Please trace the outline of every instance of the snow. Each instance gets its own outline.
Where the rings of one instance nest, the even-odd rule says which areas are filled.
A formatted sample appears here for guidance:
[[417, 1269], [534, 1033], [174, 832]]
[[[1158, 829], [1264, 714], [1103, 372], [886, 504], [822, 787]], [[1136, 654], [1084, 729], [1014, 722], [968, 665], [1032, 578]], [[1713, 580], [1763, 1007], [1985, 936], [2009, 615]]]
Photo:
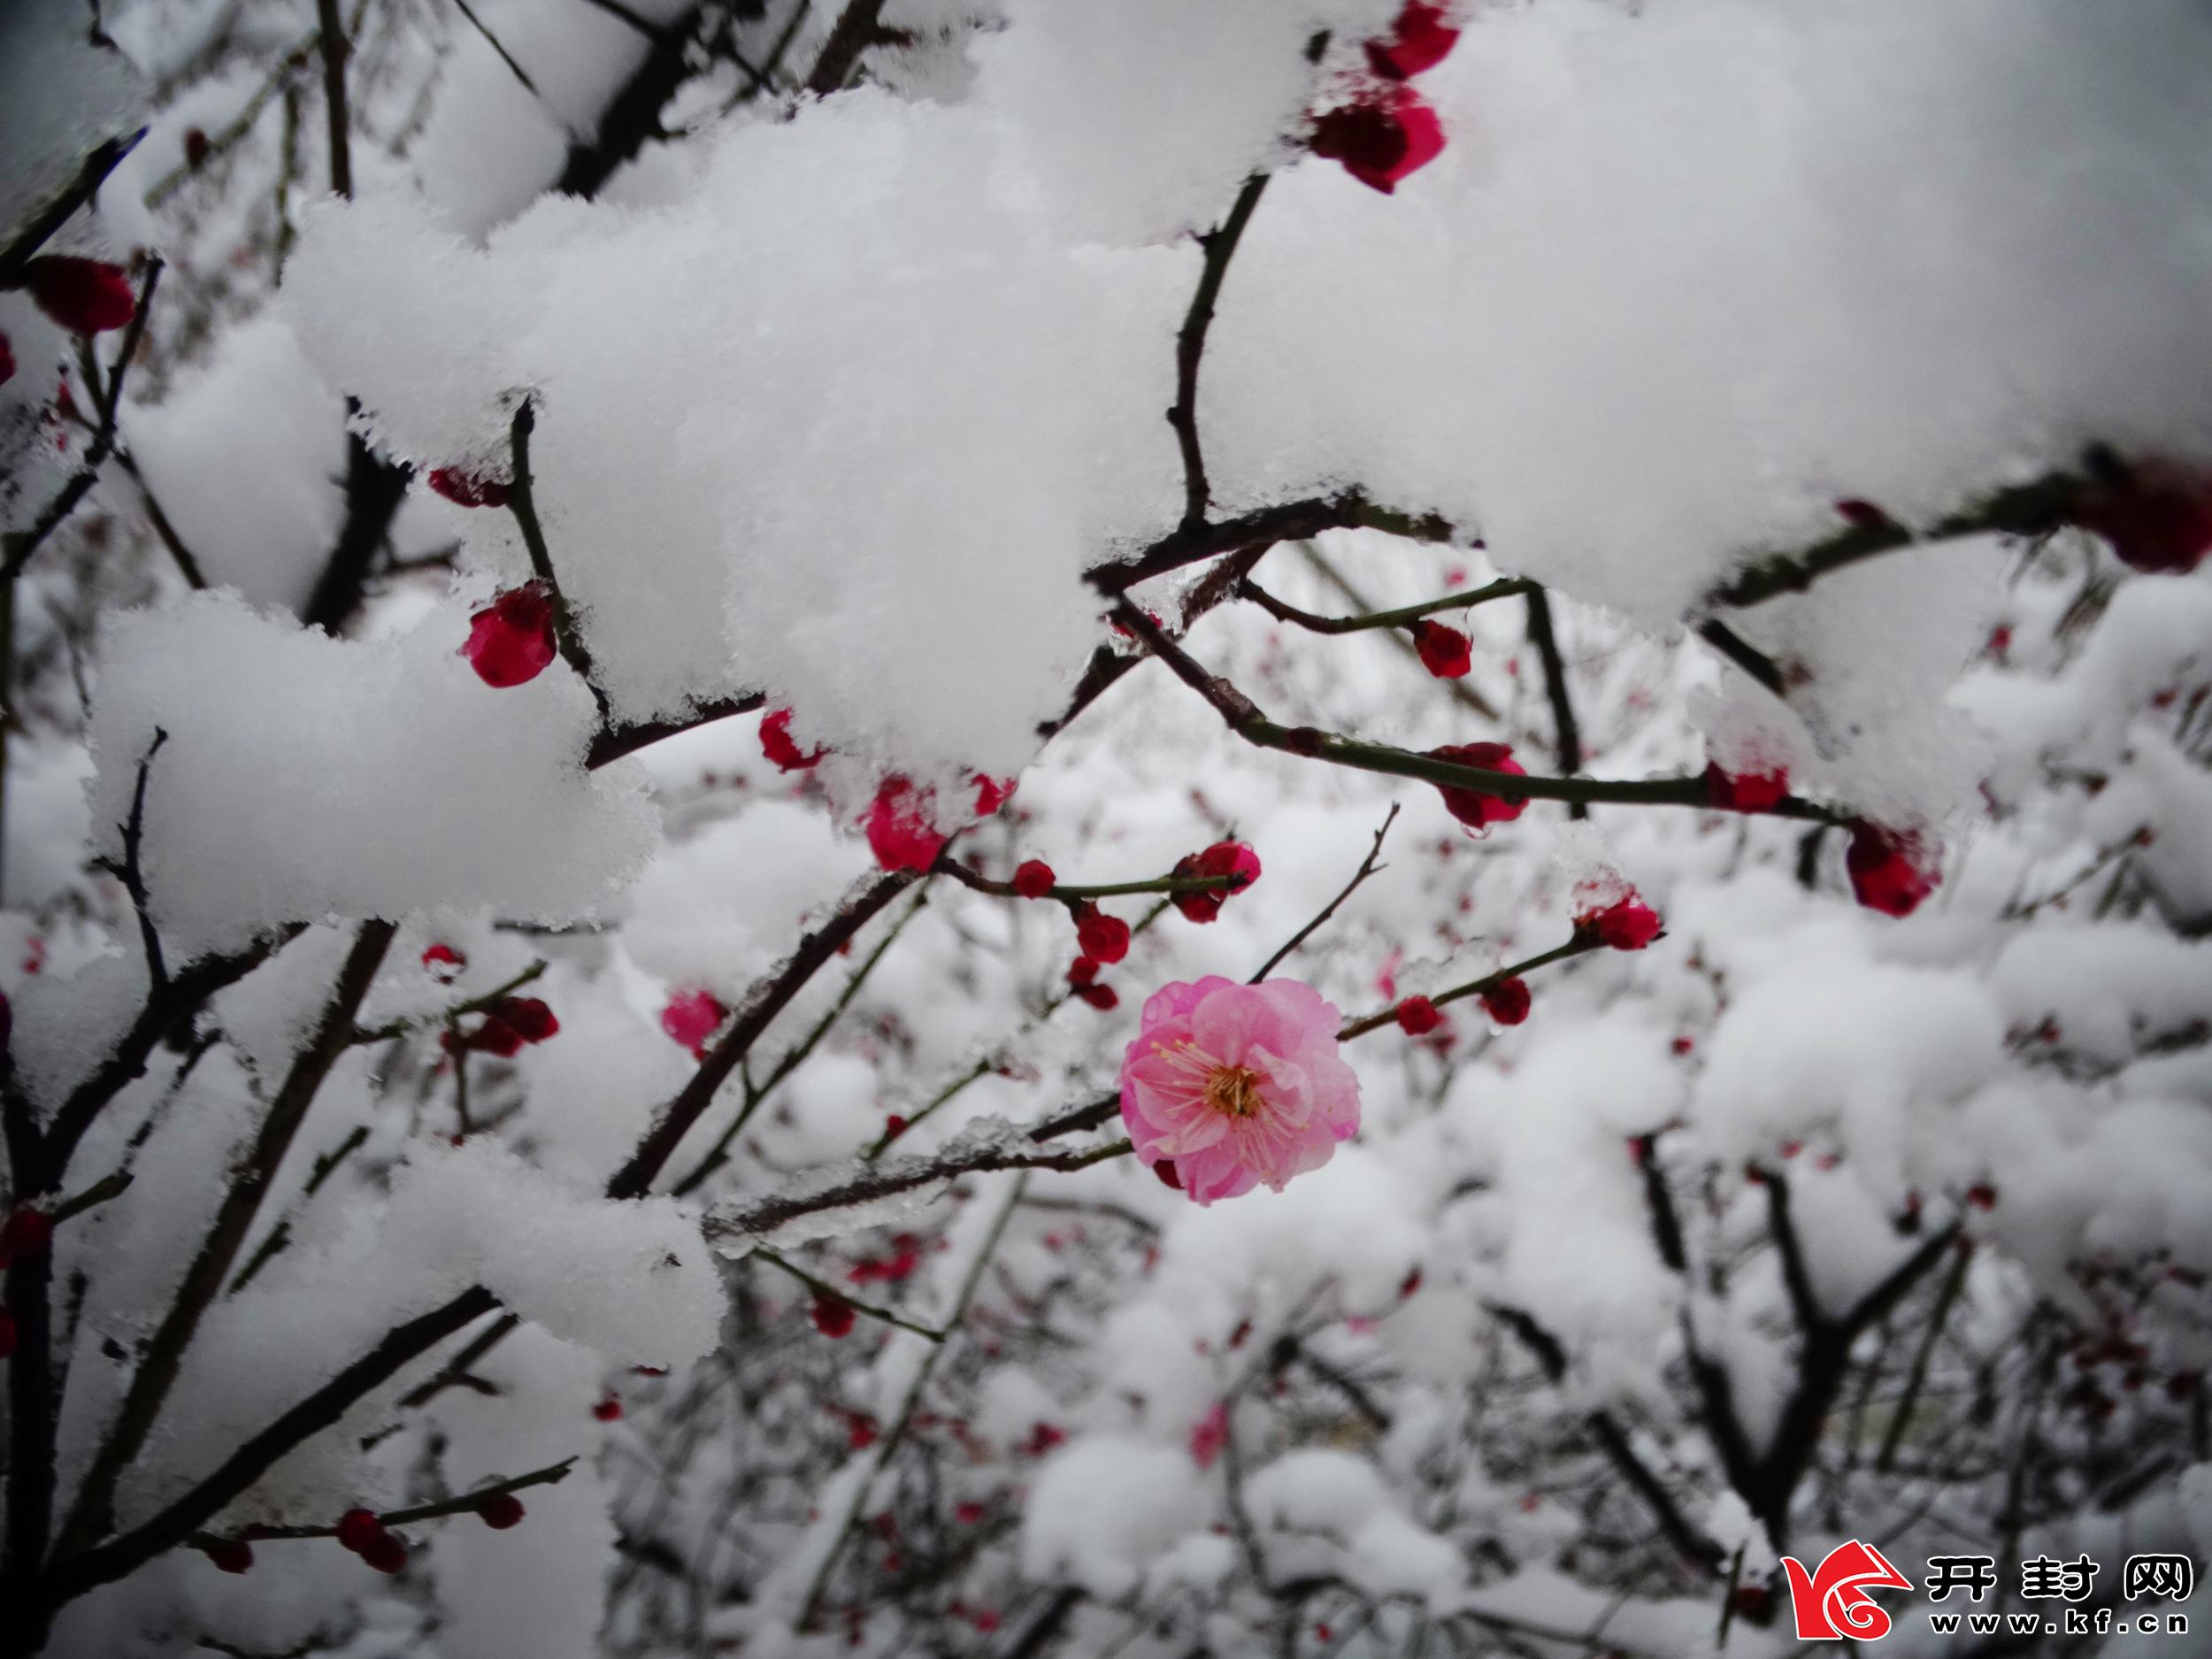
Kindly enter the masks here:
[[1071, 1440], [1037, 1469], [1023, 1517], [1020, 1548], [1024, 1571], [1037, 1579], [1073, 1583], [1102, 1598], [1117, 1599], [1137, 1590], [1153, 1560], [1182, 1532], [1200, 1527], [1206, 1513], [1197, 1472], [1183, 1453], [1121, 1436], [1098, 1435]]
[[818, 921], [863, 872], [874, 867], [863, 843], [838, 838], [822, 814], [795, 803], [764, 799], [664, 849], [631, 888], [631, 915], [623, 934], [625, 950], [644, 969], [676, 990], [708, 989], [727, 1006], [736, 1006], [753, 982], [784, 956], [808, 921]]
[[145, 94], [137, 76], [120, 52], [96, 48], [88, 40], [81, 10], [63, 0], [35, 0], [12, 7], [0, 23], [0, 143], [11, 162], [0, 181], [0, 234], [11, 235], [73, 180], [80, 164], [99, 143], [134, 133]]
[[152, 494], [212, 585], [233, 588], [251, 603], [303, 611], [342, 521], [346, 454], [343, 403], [310, 370], [288, 327], [265, 318], [225, 333], [213, 359], [176, 387], [157, 407], [127, 406], [121, 430]]
[[1209, 348], [1200, 408], [1217, 492], [1233, 505], [1356, 480], [1384, 499], [1479, 529], [1503, 565], [1663, 628], [1752, 549], [1807, 543], [1839, 528], [1831, 503], [1854, 495], [1922, 523], [2042, 462], [2068, 462], [2091, 439], [2200, 449], [2212, 435], [2212, 396], [2182, 339], [2211, 281], [2194, 247], [2212, 190], [2202, 149], [2181, 138], [2208, 119], [2205, 88], [2177, 67], [2207, 45], [2202, 8], [2164, 0], [2120, 14], [2048, 0], [1970, 0], [1932, 10], [1909, 0], [1871, 0], [1843, 9], [1775, 8], [1752, 0], [1674, 0], [1637, 8], [1573, 1], [1486, 10], [1422, 84], [1451, 140], [1442, 157], [1385, 198], [1311, 161], [1276, 179], [1245, 237]]
[[466, 633], [465, 611], [445, 608], [405, 637], [371, 643], [334, 641], [216, 595], [113, 618], [102, 642], [104, 670], [91, 736], [99, 771], [90, 791], [100, 843], [117, 857], [140, 761], [160, 727], [170, 737], [151, 764], [146, 809], [145, 877], [173, 962], [242, 945], [257, 932], [329, 914], [398, 918], [436, 904], [491, 904], [516, 918], [554, 923], [588, 915], [638, 870], [657, 838], [654, 813], [627, 765], [584, 773], [578, 765], [594, 717], [588, 693], [560, 667], [515, 690], [490, 690], [454, 655]]
[[716, 1347], [724, 1308], [721, 1285], [693, 1213], [670, 1198], [611, 1203], [534, 1170], [495, 1141], [478, 1137], [456, 1148], [420, 1148], [396, 1182], [389, 1223], [416, 1257], [437, 1262], [441, 1272], [486, 1284], [511, 1310], [561, 1338], [626, 1363], [667, 1365], [693, 1359]]

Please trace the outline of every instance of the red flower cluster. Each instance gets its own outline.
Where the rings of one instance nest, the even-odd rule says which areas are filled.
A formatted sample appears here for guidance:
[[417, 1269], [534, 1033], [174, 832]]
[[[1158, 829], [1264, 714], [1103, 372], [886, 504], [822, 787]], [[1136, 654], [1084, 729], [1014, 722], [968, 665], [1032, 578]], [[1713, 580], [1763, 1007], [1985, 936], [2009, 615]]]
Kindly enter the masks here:
[[1015, 791], [1018, 780], [1012, 778], [995, 779], [979, 773], [975, 779], [976, 791], [975, 816], [979, 818], [992, 816], [998, 812]]
[[820, 1334], [832, 1339], [841, 1339], [849, 1334], [854, 1327], [856, 1316], [852, 1305], [841, 1298], [822, 1292], [815, 1297], [810, 1309], [811, 1322]]
[[1660, 935], [1663, 926], [1662, 918], [1632, 891], [1628, 895], [1604, 907], [1578, 914], [1575, 919], [1578, 932], [1591, 934], [1609, 948], [1621, 950], [1641, 950]]
[[0, 1225], [0, 1266], [5, 1266], [18, 1258], [35, 1258], [44, 1254], [50, 1247], [53, 1233], [53, 1219], [44, 1211], [27, 1203], [18, 1205]]
[[1310, 147], [1316, 155], [1338, 161], [1356, 180], [1384, 194], [1394, 194], [1396, 184], [1436, 157], [1446, 145], [1438, 115], [1409, 86], [1389, 85], [1363, 90], [1355, 101], [1315, 117]]
[[[1470, 790], [1439, 785], [1448, 811], [1472, 829], [1516, 819], [1525, 810], [1526, 801], [1512, 801]], [[1526, 776], [1525, 770], [1513, 759], [1510, 747], [1501, 743], [1479, 742], [1471, 744], [1446, 746], [1428, 751], [1429, 757], [1474, 768], [1517, 776]]]
[[1523, 978], [1512, 977], [1481, 993], [1479, 999], [1493, 1021], [1502, 1025], [1517, 1025], [1525, 1020], [1531, 1010], [1532, 999], [1529, 986]]
[[2165, 463], [2150, 462], [2138, 466], [2114, 481], [2100, 484], [2085, 492], [2074, 505], [2073, 521], [2105, 539], [2122, 560], [2139, 571], [2157, 573], [2185, 573], [2195, 569], [2212, 550], [2212, 475]]
[[1194, 923], [1205, 924], [1216, 920], [1227, 896], [1242, 891], [1258, 879], [1263, 871], [1256, 851], [1247, 843], [1224, 841], [1179, 860], [1171, 873], [1178, 878], [1233, 878], [1232, 886], [1172, 894], [1172, 902], [1184, 917]]
[[672, 998], [661, 1012], [660, 1022], [664, 1032], [698, 1057], [703, 1056], [706, 1044], [726, 1017], [729, 1010], [707, 990], [696, 989], [679, 993]]
[[1017, 895], [1025, 899], [1042, 899], [1049, 895], [1056, 881], [1056, 874], [1048, 864], [1040, 860], [1032, 859], [1023, 862], [1015, 871], [1011, 884]]
[[543, 584], [534, 581], [498, 595], [491, 604], [472, 613], [470, 636], [460, 650], [483, 681], [495, 688], [510, 688], [533, 680], [550, 664], [557, 653], [552, 601]]
[[921, 1241], [913, 1234], [899, 1233], [892, 1240], [894, 1253], [887, 1257], [863, 1259], [849, 1271], [848, 1278], [856, 1284], [902, 1281], [916, 1271], [921, 1258]]
[[1424, 619], [1414, 624], [1412, 631], [1415, 644], [1422, 664], [1432, 676], [1441, 679], [1454, 679], [1465, 676], [1471, 670], [1471, 642], [1469, 636], [1458, 630]]
[[1852, 823], [1852, 838], [1846, 857], [1847, 872], [1859, 904], [1898, 918], [1908, 916], [1934, 890], [1940, 877], [1917, 833], [1893, 831], [1862, 819]]
[[1724, 771], [1716, 764], [1709, 764], [1704, 775], [1715, 807], [1749, 814], [1770, 810], [1786, 797], [1788, 791], [1787, 768], [1778, 767], [1768, 772], [1732, 773]]
[[1441, 153], [1446, 142], [1437, 114], [1406, 82], [1444, 59], [1460, 33], [1448, 22], [1445, 8], [1428, 0], [1406, 0], [1388, 37], [1364, 43], [1372, 80], [1356, 88], [1349, 101], [1314, 118], [1310, 146], [1315, 154], [1339, 161], [1354, 178], [1385, 194], [1394, 194], [1396, 184]]
[[1442, 62], [1455, 43], [1461, 31], [1450, 26], [1445, 7], [1427, 0], [1408, 0], [1395, 21], [1390, 39], [1365, 42], [1365, 51], [1371, 66], [1379, 78], [1401, 82]]
[[1112, 987], [1095, 982], [1100, 964], [1089, 956], [1078, 956], [1070, 966], [1067, 975], [1073, 995], [1101, 1011], [1110, 1011], [1118, 1006], [1118, 995]]
[[51, 319], [73, 335], [88, 336], [127, 326], [135, 313], [136, 303], [127, 273], [119, 265], [77, 257], [54, 255], [34, 258], [27, 266], [24, 281], [34, 301]]
[[337, 1524], [337, 1539], [342, 1547], [361, 1557], [372, 1569], [388, 1575], [396, 1574], [404, 1568], [409, 1555], [405, 1546], [374, 1513], [363, 1508], [348, 1511]]
[[937, 830], [933, 820], [935, 800], [933, 790], [918, 789], [905, 775], [895, 773], [885, 778], [862, 821], [867, 839], [880, 865], [887, 871], [926, 872], [935, 861], [949, 837]]
[[559, 1023], [547, 1003], [537, 998], [504, 997], [487, 1008], [481, 1025], [461, 1041], [462, 1049], [486, 1052], [502, 1057], [511, 1057], [526, 1046], [545, 1041], [559, 1033]]
[[1402, 1031], [1409, 1036], [1418, 1037], [1432, 1033], [1446, 1023], [1446, 1017], [1426, 996], [1413, 996], [1401, 1001], [1394, 1011], [1395, 1021]]
[[1130, 948], [1132, 934], [1128, 923], [1101, 910], [1095, 903], [1086, 902], [1073, 909], [1079, 944], [1083, 955], [1101, 964], [1110, 965], [1124, 960]]
[[426, 971], [442, 982], [450, 983], [466, 966], [465, 957], [452, 947], [442, 942], [435, 942], [426, 949], [421, 955], [421, 963]]
[[759, 726], [759, 741], [764, 757], [784, 772], [810, 770], [820, 762], [828, 751], [819, 747], [810, 753], [802, 753], [789, 733], [793, 710], [787, 707], [774, 710], [764, 717]]
[[454, 467], [432, 468], [426, 479], [434, 493], [465, 508], [506, 507], [511, 500], [511, 486], [507, 482]]

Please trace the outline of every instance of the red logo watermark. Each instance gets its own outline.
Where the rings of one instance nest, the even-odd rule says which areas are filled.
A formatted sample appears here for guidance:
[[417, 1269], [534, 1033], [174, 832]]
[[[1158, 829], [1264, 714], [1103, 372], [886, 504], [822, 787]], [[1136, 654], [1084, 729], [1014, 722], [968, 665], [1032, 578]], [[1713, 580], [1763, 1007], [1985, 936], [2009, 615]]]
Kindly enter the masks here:
[[1831, 1551], [1813, 1576], [1795, 1557], [1782, 1557], [1789, 1586], [1798, 1638], [1801, 1640], [1843, 1639], [1877, 1640], [1891, 1632], [1892, 1618], [1866, 1592], [1870, 1587], [1914, 1588], [1911, 1583], [1873, 1547], [1854, 1540]]

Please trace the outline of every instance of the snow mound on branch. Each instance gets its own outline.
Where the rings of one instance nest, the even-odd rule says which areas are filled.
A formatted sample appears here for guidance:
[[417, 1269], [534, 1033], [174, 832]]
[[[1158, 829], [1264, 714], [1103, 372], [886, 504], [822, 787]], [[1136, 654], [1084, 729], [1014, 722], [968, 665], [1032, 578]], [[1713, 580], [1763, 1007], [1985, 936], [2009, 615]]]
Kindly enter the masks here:
[[346, 465], [343, 403], [309, 368], [289, 328], [262, 318], [222, 334], [213, 361], [180, 384], [158, 407], [129, 406], [123, 424], [125, 437], [155, 497], [211, 584], [234, 588], [253, 603], [303, 609], [337, 534], [344, 511], [342, 484]]
[[1869, 962], [1848, 949], [1800, 933], [1789, 941], [1792, 953], [1744, 985], [1713, 1033], [1694, 1106], [1694, 1117], [1724, 1156], [1771, 1156], [1777, 1143], [1819, 1132], [1880, 1184], [1901, 1184], [1906, 1148], [1945, 1140], [1944, 1118], [1934, 1109], [1958, 1104], [1996, 1075], [2002, 1063], [2003, 1024], [1991, 991], [1963, 973]]
[[735, 1005], [753, 983], [787, 954], [805, 918], [826, 909], [872, 863], [860, 843], [839, 839], [819, 812], [789, 801], [763, 800], [663, 852], [633, 889], [633, 916], [622, 936], [625, 949], [639, 965], [678, 989], [710, 989], [727, 1005]]
[[[1193, 267], [1188, 253], [1058, 246], [1041, 234], [1032, 189], [999, 175], [1007, 143], [984, 115], [857, 93], [725, 134], [687, 200], [657, 211], [548, 200], [474, 251], [436, 227], [422, 206], [393, 196], [324, 211], [308, 227], [286, 287], [303, 341], [326, 377], [359, 397], [379, 442], [418, 463], [506, 469], [503, 433], [515, 400], [527, 389], [541, 403], [532, 465], [552, 554], [619, 718], [643, 717], [750, 685], [795, 708], [795, 733], [948, 785], [965, 767], [1004, 775], [1024, 765], [1100, 631], [1080, 574], [1116, 539], [1163, 528], [1177, 503], [1173, 444], [1159, 413], [1172, 399], [1171, 339]], [[465, 528], [497, 536], [496, 515], [477, 515]]]
[[1071, 234], [1110, 242], [1154, 242], [1211, 225], [1248, 173], [1265, 170], [1313, 96], [1317, 73], [1305, 55], [1314, 35], [1328, 30], [1343, 49], [1387, 30], [1396, 0], [1216, 0], [1196, 6], [1181, 0], [1015, 0], [1003, 31], [977, 42], [978, 99], [1007, 115], [1048, 207]]
[[516, 1314], [613, 1361], [667, 1366], [695, 1359], [715, 1346], [725, 1306], [720, 1281], [693, 1214], [670, 1198], [616, 1202], [582, 1194], [529, 1165], [495, 1141], [479, 1136], [455, 1148], [418, 1146], [397, 1181], [386, 1228], [404, 1251], [489, 1288]]
[[1274, 180], [1238, 251], [1206, 357], [1201, 412], [1217, 494], [1238, 505], [1347, 480], [1484, 534], [1502, 565], [1664, 626], [1755, 549], [1799, 544], [1839, 529], [1832, 502], [1859, 496], [1921, 523], [2024, 471], [2073, 460], [2090, 440], [2212, 451], [2212, 381], [2198, 319], [2212, 299], [2202, 242], [2212, 218], [2212, 88], [2186, 68], [2212, 51], [2212, 14], [2191, 0], [2087, 8], [2066, 0], [1863, 0], [1847, 7], [1775, 6], [1760, 0], [1568, 1], [1478, 11], [1450, 58], [1421, 79], [1450, 140], [1444, 155], [1385, 198], [1330, 165], [1306, 162]]
[[596, 714], [586, 688], [558, 665], [524, 687], [492, 691], [454, 654], [465, 634], [465, 615], [443, 608], [408, 635], [371, 642], [340, 641], [256, 612], [234, 597], [203, 594], [165, 610], [123, 613], [104, 630], [92, 745], [98, 768], [89, 791], [98, 850], [119, 860], [139, 764], [161, 728], [170, 736], [150, 764], [145, 813], [144, 872], [173, 964], [205, 951], [234, 949], [265, 929], [331, 914], [398, 918], [422, 908], [488, 905], [518, 919], [560, 922], [588, 913], [638, 870], [657, 841], [657, 813], [626, 764], [587, 774], [580, 763]]
[[1185, 1452], [1129, 1437], [1101, 1435], [1082, 1438], [1060, 1449], [1040, 1467], [1032, 1482], [1023, 1519], [1021, 1551], [1023, 1571], [1033, 1581], [1076, 1583], [1103, 1600], [1116, 1600], [1138, 1587], [1149, 1564], [1183, 1533], [1203, 1527], [1210, 1515], [1202, 1482]]
[[81, 161], [107, 138], [127, 137], [137, 125], [144, 94], [138, 76], [120, 52], [89, 44], [84, 8], [54, 4], [9, 5], [0, 21], [0, 150], [9, 159], [0, 176], [0, 237], [11, 237], [42, 205], [58, 196], [75, 175]]
[[1415, 1524], [1398, 1509], [1379, 1471], [1368, 1460], [1342, 1450], [1313, 1448], [1290, 1452], [1255, 1472], [1245, 1496], [1256, 1527], [1281, 1534], [1269, 1552], [1279, 1571], [1325, 1572], [1344, 1577], [1372, 1594], [1443, 1595], [1463, 1586], [1466, 1576], [1455, 1546]]

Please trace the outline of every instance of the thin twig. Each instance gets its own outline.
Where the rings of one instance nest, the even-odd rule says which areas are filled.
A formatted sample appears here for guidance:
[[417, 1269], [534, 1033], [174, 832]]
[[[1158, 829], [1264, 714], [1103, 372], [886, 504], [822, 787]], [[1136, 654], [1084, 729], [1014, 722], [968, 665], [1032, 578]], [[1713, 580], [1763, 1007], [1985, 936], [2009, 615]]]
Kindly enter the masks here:
[[1402, 628], [1437, 612], [1469, 608], [1518, 595], [1541, 591], [1538, 585], [1525, 579], [1502, 578], [1478, 588], [1456, 592], [1434, 599], [1398, 608], [1339, 618], [1322, 617], [1287, 603], [1247, 578], [1237, 584], [1237, 595], [1256, 603], [1277, 619], [1319, 634], [1338, 635], [1374, 629]]
[[840, 1287], [807, 1271], [775, 1251], [757, 1246], [748, 1254], [753, 1258], [763, 1260], [808, 1286], [817, 1296], [841, 1303], [868, 1317], [922, 1337], [933, 1343], [941, 1343], [949, 1332], [916, 1324], [885, 1308], [861, 1300]]
[[[1306, 563], [1361, 613], [1371, 613], [1372, 608], [1363, 595], [1322, 552], [1311, 539], [1300, 541], [1297, 549]], [[1502, 718], [1499, 710], [1470, 684], [1468, 678], [1463, 677], [1440, 682], [1455, 703], [1486, 719], [1497, 720]], [[1417, 663], [1420, 660], [1417, 643], [1409, 634], [1394, 630], [1387, 636], [1394, 646], [1407, 658]]]
[[338, 196], [350, 200], [352, 192], [349, 150], [349, 118], [346, 74], [349, 45], [337, 0], [318, 0], [319, 44], [323, 66], [331, 187]]
[[1222, 225], [1199, 237], [1203, 254], [1201, 276], [1177, 339], [1177, 398], [1167, 416], [1179, 441], [1185, 478], [1185, 508], [1182, 524], [1187, 528], [1203, 528], [1210, 496], [1198, 428], [1197, 404], [1199, 373], [1206, 340], [1226, 272], [1245, 228], [1266, 186], [1268, 174], [1257, 172], [1247, 178]]
[[467, 0], [453, 0], [456, 5], [465, 18], [491, 47], [521, 85], [534, 96], [540, 96], [538, 89], [527, 73], [507, 50], [495, 33], [488, 28], [477, 15]]
[[[1379, 774], [1409, 778], [1447, 787], [1515, 802], [1540, 799], [1648, 806], [1667, 804], [1709, 810], [1714, 804], [1709, 787], [1702, 777], [1620, 781], [1506, 773], [1346, 737], [1311, 727], [1286, 728], [1267, 718], [1245, 694], [1230, 682], [1210, 674], [1141, 611], [1124, 599], [1114, 613], [1147, 647], [1212, 706], [1234, 733], [1253, 745]], [[1847, 814], [1799, 797], [1786, 796], [1766, 810], [1767, 815], [1822, 822], [1847, 822]]]
[[207, 1233], [133, 1376], [125, 1398], [88, 1468], [60, 1543], [65, 1554], [87, 1548], [104, 1525], [117, 1479], [144, 1446], [180, 1370], [182, 1360], [206, 1310], [219, 1294], [266, 1194], [325, 1077], [347, 1045], [355, 1013], [365, 995], [397, 928], [391, 921], [370, 920], [359, 930], [313, 1033], [289, 1069], [247, 1154], [235, 1171]]
[[[1554, 718], [1556, 770], [1563, 776], [1580, 772], [1583, 764], [1582, 746], [1563, 661], [1557, 643], [1548, 595], [1540, 584], [1529, 583], [1525, 593], [1528, 635], [1538, 652], [1545, 673], [1548, 695]], [[1570, 818], [1578, 819], [1587, 818], [1587, 803], [1577, 802], [1569, 803]]]
[[1377, 863], [1386, 836], [1401, 809], [1394, 801], [1381, 826], [1376, 830], [1371, 849], [1349, 882], [1317, 914], [1279, 948], [1250, 978], [1249, 983], [1258, 984], [1334, 915], [1337, 910], [1363, 882], [1384, 867]]
[[88, 388], [99, 396], [99, 422], [82, 464], [27, 529], [6, 536], [4, 565], [0, 565], [0, 577], [12, 580], [41, 545], [54, 533], [89, 493], [108, 457], [114, 452], [124, 380], [145, 333], [148, 313], [165, 264], [157, 255], [148, 259], [134, 311], [126, 327], [104, 388]]

